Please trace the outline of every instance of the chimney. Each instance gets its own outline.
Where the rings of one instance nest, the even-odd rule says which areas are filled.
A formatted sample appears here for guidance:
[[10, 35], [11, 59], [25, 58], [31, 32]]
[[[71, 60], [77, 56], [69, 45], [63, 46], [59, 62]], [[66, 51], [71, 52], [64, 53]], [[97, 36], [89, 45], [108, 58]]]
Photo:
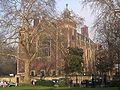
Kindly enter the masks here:
[[34, 20], [34, 27], [36, 27], [39, 23], [39, 19], [37, 18], [35, 19]]
[[89, 37], [88, 30], [88, 28], [85, 24], [81, 29], [81, 34], [84, 36]]

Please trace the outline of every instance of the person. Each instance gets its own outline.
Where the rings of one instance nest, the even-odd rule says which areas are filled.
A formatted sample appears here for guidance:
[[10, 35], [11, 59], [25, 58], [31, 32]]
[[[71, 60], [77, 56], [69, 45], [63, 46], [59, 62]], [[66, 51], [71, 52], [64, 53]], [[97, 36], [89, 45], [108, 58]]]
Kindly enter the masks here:
[[31, 83], [33, 85], [35, 85], [36, 80], [32, 80]]
[[99, 87], [101, 87], [102, 83], [102, 78], [100, 76], [99, 83]]
[[71, 88], [72, 86], [73, 82], [72, 78], [69, 83], [70, 85]]
[[95, 87], [95, 81], [93, 77], [92, 80], [92, 87]]
[[2, 84], [3, 84], [2, 87], [7, 87], [8, 85], [6, 81], [3, 81]]
[[103, 78], [104, 84], [106, 88], [107, 82], [107, 75], [105, 73]]

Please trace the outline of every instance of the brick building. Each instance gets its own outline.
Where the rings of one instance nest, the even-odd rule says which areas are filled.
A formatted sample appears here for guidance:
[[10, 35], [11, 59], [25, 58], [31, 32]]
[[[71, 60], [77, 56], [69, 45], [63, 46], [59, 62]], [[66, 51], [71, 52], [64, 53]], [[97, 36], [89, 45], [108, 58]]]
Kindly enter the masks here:
[[[84, 53], [83, 58], [84, 56], [84, 72], [91, 73], [93, 70], [93, 63], [95, 59], [95, 44], [89, 37], [88, 31], [88, 27], [86, 26], [84, 26], [81, 30], [82, 33], [81, 34], [77, 32], [77, 26], [76, 22], [74, 18], [71, 14], [71, 13], [66, 6], [66, 8], [62, 14], [62, 18], [58, 20], [51, 20], [52, 24], [51, 24], [46, 20], [48, 19], [47, 16], [43, 18], [40, 20], [38, 19], [34, 20], [34, 29], [36, 25], [38, 25], [40, 26], [39, 31], [30, 30], [30, 35], [36, 35], [36, 33], [39, 33], [39, 40], [36, 36], [33, 43], [33, 47], [30, 49], [34, 51], [37, 47], [38, 53], [39, 51], [38, 55], [39, 57], [31, 63], [30, 68], [30, 74], [35, 76], [41, 74], [41, 71], [45, 76], [62, 75], [64, 74], [63, 70], [64, 66], [64, 57], [68, 46], [69, 47], [78, 47], [83, 49]], [[17, 74], [24, 74], [24, 62], [19, 60], [18, 59], [17, 70]], [[23, 49], [19, 44], [18, 51], [18, 55], [20, 58], [24, 57], [24, 52], [22, 52], [22, 48]], [[18, 36], [23, 36], [21, 37], [26, 38], [26, 33], [28, 32], [21, 31], [22, 33], [23, 34]], [[57, 28], [52, 27], [53, 23]]]

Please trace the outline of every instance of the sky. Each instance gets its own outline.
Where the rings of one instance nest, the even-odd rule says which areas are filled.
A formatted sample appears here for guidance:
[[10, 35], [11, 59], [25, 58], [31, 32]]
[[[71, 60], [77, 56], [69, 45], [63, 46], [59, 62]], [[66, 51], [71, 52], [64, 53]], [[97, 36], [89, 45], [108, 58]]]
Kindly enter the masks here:
[[64, 8], [65, 10], [66, 4], [68, 4], [68, 8], [70, 11], [73, 10], [73, 12], [77, 14], [81, 17], [84, 18], [85, 22], [83, 23], [89, 27], [89, 30], [90, 38], [94, 38], [93, 37], [94, 30], [93, 32], [92, 28], [95, 17], [92, 13], [91, 15], [91, 11], [93, 11], [88, 7], [84, 7], [83, 9], [82, 1], [80, 0], [56, 0], [56, 7], [59, 12], [63, 12]]

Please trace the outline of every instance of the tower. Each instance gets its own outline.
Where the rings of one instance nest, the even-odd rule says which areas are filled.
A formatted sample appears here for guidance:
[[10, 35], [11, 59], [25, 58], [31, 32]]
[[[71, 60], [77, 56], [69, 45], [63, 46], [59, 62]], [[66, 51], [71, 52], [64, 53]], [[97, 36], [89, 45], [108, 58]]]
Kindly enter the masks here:
[[66, 9], [65, 7], [64, 11], [62, 15], [62, 18], [59, 23], [60, 24], [59, 28], [60, 26], [60, 31], [62, 35], [63, 35], [65, 40], [66, 40], [67, 44], [66, 42], [67, 46], [65, 47], [75, 47], [76, 45], [75, 40], [76, 42], [76, 20], [75, 22], [73, 15], [72, 17], [72, 13], [73, 12], [69, 11], [68, 6], [68, 4], [66, 4]]

